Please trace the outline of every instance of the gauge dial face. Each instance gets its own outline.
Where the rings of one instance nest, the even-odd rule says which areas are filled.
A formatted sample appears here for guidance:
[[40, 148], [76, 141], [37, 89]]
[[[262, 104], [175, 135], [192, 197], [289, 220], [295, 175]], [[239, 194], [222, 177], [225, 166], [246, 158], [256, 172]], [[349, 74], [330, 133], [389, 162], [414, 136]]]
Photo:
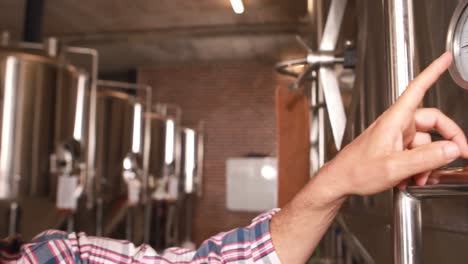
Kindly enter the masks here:
[[463, 88], [468, 89], [468, 1], [461, 1], [455, 11], [450, 24], [447, 41], [447, 49], [453, 53], [454, 58], [454, 62], [449, 70], [452, 77], [457, 84]]

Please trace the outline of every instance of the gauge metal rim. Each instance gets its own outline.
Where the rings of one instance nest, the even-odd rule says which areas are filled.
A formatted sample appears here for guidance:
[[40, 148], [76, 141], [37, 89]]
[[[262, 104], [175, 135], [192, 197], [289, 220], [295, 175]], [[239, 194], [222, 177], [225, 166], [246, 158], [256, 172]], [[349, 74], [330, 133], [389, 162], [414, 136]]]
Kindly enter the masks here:
[[461, 33], [462, 27], [459, 26], [459, 23], [468, 19], [468, 12], [464, 12], [468, 7], [468, 0], [463, 0], [457, 6], [451, 19], [447, 36], [446, 49], [452, 53], [453, 57], [453, 62], [449, 68], [449, 72], [453, 80], [460, 86], [465, 89], [468, 89], [468, 81], [463, 78], [459, 70], [458, 63], [458, 56], [460, 53], [460, 39], [459, 37]]

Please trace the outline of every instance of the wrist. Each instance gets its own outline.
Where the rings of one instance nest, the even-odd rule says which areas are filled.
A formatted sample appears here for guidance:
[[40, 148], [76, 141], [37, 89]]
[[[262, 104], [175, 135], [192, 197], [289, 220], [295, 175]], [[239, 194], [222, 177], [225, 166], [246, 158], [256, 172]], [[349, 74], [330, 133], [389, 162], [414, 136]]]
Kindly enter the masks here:
[[273, 243], [277, 253], [282, 263], [305, 263], [310, 256], [333, 221], [346, 197], [335, 192], [332, 184], [328, 183], [328, 178], [323, 168], [322, 171], [309, 181], [305, 187], [276, 215], [271, 220], [270, 229]]
[[337, 180], [336, 173], [332, 172], [333, 167], [331, 163], [326, 163], [322, 168], [310, 181], [305, 188], [307, 193], [309, 193], [310, 201], [312, 207], [321, 208], [328, 208], [340, 206], [345, 201], [348, 196], [342, 189], [341, 182]]

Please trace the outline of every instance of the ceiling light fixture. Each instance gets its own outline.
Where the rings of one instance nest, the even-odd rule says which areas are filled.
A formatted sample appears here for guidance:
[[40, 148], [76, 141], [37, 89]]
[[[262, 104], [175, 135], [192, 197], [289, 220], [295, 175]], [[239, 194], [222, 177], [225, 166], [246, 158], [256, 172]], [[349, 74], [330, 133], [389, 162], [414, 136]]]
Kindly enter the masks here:
[[230, 0], [231, 4], [233, 9], [236, 14], [242, 14], [245, 10], [244, 5], [242, 1], [243, 0]]

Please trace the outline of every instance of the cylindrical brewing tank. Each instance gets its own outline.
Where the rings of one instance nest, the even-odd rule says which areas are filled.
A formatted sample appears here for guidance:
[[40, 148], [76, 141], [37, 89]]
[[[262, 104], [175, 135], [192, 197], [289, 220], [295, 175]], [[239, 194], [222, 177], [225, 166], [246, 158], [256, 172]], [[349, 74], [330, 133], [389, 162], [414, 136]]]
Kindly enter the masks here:
[[150, 201], [148, 204], [148, 216], [145, 220], [145, 229], [148, 234], [144, 242], [150, 243], [154, 248], [160, 249], [175, 245], [175, 241], [178, 235], [177, 228], [178, 228], [175, 203], [177, 201], [179, 192], [180, 152], [180, 111], [179, 107], [172, 105], [157, 105], [151, 113], [147, 113], [146, 116], [151, 125], [151, 139], [148, 171], [149, 183]]
[[[139, 85], [110, 81], [98, 81], [97, 101], [96, 164], [97, 169], [96, 180], [96, 186], [98, 209], [96, 222], [98, 235], [111, 235], [116, 227], [124, 219], [128, 205], [135, 205], [141, 202], [142, 189], [146, 184], [144, 162], [146, 154], [144, 144], [147, 144], [145, 135], [149, 132], [146, 128], [147, 124], [144, 119], [144, 113], [147, 106], [146, 100], [149, 95], [146, 87], [136, 87]], [[102, 230], [104, 223], [106, 230]]]
[[181, 246], [185, 248], [195, 248], [195, 244], [191, 240], [193, 220], [193, 207], [196, 198], [202, 194], [201, 186], [202, 182], [203, 158], [203, 132], [201, 124], [198, 129], [188, 128], [183, 128], [181, 131], [181, 148], [180, 191], [181, 196], [178, 203], [178, 218], [181, 219], [179, 226], [181, 230], [179, 236], [182, 242]]
[[[87, 74], [68, 63], [61, 53], [52, 52], [41, 45], [28, 49], [10, 45], [5, 41], [0, 49], [0, 200], [11, 202], [8, 225], [9, 234], [20, 232], [24, 238], [28, 239], [46, 228], [58, 227], [59, 223], [55, 210], [59, 174], [72, 179], [74, 196], [70, 199], [75, 201], [85, 187], [88, 170], [87, 159], [87, 152], [90, 99], [91, 90]], [[45, 216], [31, 224], [29, 218], [40, 211]], [[18, 220], [18, 212], [18, 208], [22, 217]]]
[[201, 183], [203, 155], [203, 145], [201, 131], [191, 128], [183, 128], [181, 132], [181, 167], [180, 172], [181, 176], [180, 180], [181, 191], [186, 194], [200, 193]]
[[96, 149], [97, 171], [96, 180], [98, 181], [96, 185], [98, 195], [107, 202], [120, 197], [126, 197], [127, 191], [126, 184], [123, 177], [124, 163], [125, 158], [134, 154], [138, 156], [142, 154], [143, 134], [144, 131], [142, 114], [143, 102], [134, 95], [134, 91], [119, 89], [98, 85], [97, 114], [97, 144]]
[[[347, 142], [356, 137], [378, 117], [392, 103], [391, 69], [390, 58], [397, 58], [397, 55], [390, 52], [391, 40], [386, 28], [386, 20], [390, 21], [387, 7], [392, 1], [380, 1], [364, 0], [357, 1], [356, 16], [358, 20], [357, 54], [356, 81], [353, 100], [354, 108], [349, 117], [348, 138]], [[414, 250], [423, 263], [462, 263], [468, 256], [464, 248], [468, 240], [465, 215], [467, 215], [466, 198], [454, 199], [423, 199], [422, 213], [423, 233], [422, 251]], [[393, 192], [389, 191], [367, 198], [371, 203], [365, 203], [362, 197], [354, 197], [341, 209], [341, 214], [349, 228], [372, 257], [376, 263], [388, 264], [392, 263], [392, 233], [395, 229], [393, 225]], [[465, 2], [456, 0], [437, 1], [411, 0], [413, 8], [411, 15], [414, 15], [414, 29], [410, 37], [414, 40], [414, 50], [413, 69], [416, 75], [446, 50], [446, 40], [450, 22], [458, 4]], [[427, 94], [423, 103], [423, 107], [437, 107], [459, 125], [467, 134], [468, 124], [466, 114], [468, 110], [468, 93], [457, 85], [446, 72]], [[458, 160], [459, 164], [466, 165], [466, 160]], [[405, 31], [399, 30], [399, 36], [404, 36]], [[401, 68], [408, 65], [396, 65]]]
[[72, 154], [75, 162], [73, 170], [80, 169], [86, 160], [84, 151], [88, 132], [87, 127], [89, 103], [89, 90], [87, 84], [87, 75], [73, 67], [53, 58], [47, 56], [25, 52], [19, 49], [7, 48], [0, 48], [0, 55], [0, 163], [0, 199], [7, 199], [12, 200], [24, 197], [45, 197], [55, 193], [56, 179], [51, 177], [51, 157], [61, 146]]
[[150, 189], [152, 189], [152, 198], [159, 200], [163, 200], [167, 198], [172, 199], [177, 199], [178, 182], [176, 182], [179, 174], [180, 166], [180, 129], [179, 125], [180, 111], [178, 107], [170, 105], [158, 105], [153, 113], [146, 113], [151, 125], [151, 135], [149, 173]]

